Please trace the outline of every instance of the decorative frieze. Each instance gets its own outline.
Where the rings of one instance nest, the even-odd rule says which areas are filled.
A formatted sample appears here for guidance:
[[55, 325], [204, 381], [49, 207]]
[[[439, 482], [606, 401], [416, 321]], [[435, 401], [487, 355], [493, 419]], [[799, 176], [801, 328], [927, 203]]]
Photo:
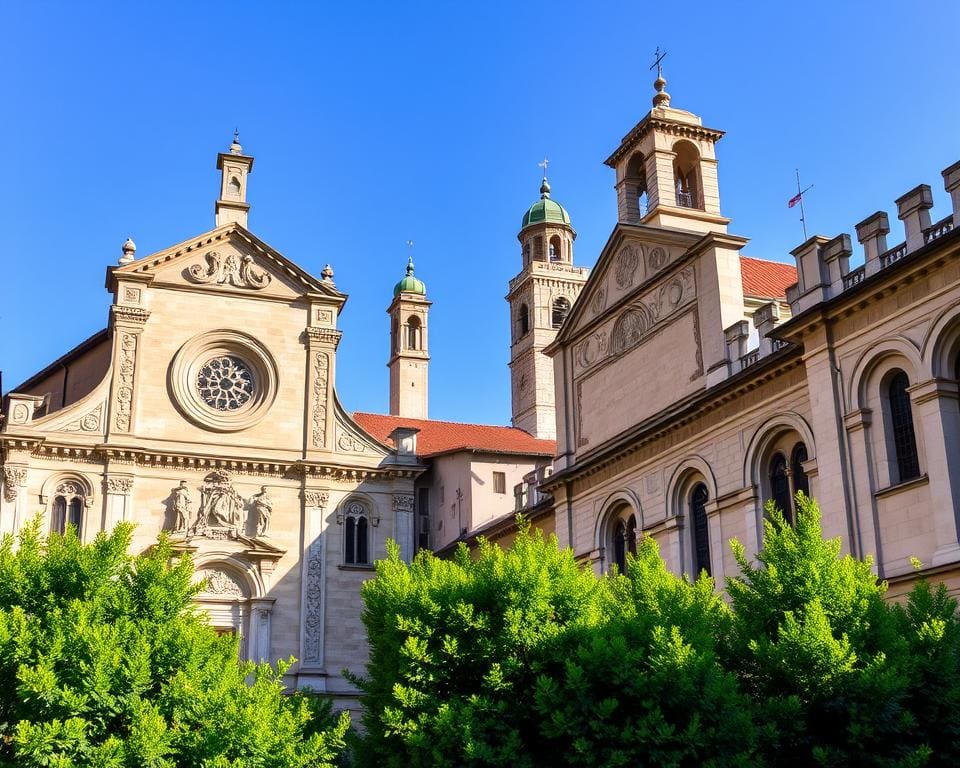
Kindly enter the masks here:
[[414, 498], [412, 495], [404, 494], [399, 494], [393, 496], [393, 510], [399, 512], [408, 512], [412, 513], [414, 510]]
[[111, 305], [110, 310], [114, 320], [142, 326], [145, 324], [150, 315], [150, 311], [139, 307], [120, 305]]
[[315, 489], [304, 489], [303, 493], [304, 503], [306, 507], [313, 508], [325, 509], [329, 501], [329, 492], [325, 490]]
[[103, 404], [101, 403], [92, 410], [65, 425], [60, 431], [69, 432], [95, 432], [101, 430], [101, 422], [103, 410]]
[[122, 331], [120, 341], [120, 352], [117, 360], [118, 368], [115, 399], [115, 414], [114, 425], [118, 432], [129, 432], [131, 425], [134, 390], [134, 381], [137, 350], [139, 335]]
[[322, 664], [323, 614], [323, 568], [324, 564], [323, 549], [324, 536], [320, 534], [311, 544], [308, 549], [305, 563], [304, 606], [303, 664]]
[[194, 264], [187, 269], [186, 274], [193, 282], [204, 284], [231, 285], [241, 288], [259, 290], [267, 287], [273, 279], [270, 273], [257, 266], [252, 256], [233, 253], [222, 256], [216, 251], [209, 251], [204, 256], [205, 264]]
[[131, 492], [133, 485], [133, 478], [125, 476], [118, 477], [108, 476], [105, 481], [105, 486], [107, 494], [122, 495], [127, 495]]
[[327, 446], [327, 405], [329, 366], [329, 355], [324, 352], [315, 352], [314, 359], [313, 408], [312, 413], [312, 443], [314, 448], [322, 449]]
[[336, 349], [342, 336], [342, 331], [332, 328], [308, 327], [305, 332], [311, 342], [323, 344], [331, 346]]

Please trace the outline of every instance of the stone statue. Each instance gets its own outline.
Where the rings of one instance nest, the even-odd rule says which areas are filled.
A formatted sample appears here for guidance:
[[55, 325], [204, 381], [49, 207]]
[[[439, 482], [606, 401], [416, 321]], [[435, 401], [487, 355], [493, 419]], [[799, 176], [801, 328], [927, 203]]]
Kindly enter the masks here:
[[244, 500], [233, 487], [229, 473], [223, 470], [216, 470], [207, 475], [201, 488], [201, 502], [196, 521], [193, 527], [195, 533], [216, 538], [226, 535], [235, 536]]
[[174, 532], [186, 532], [190, 518], [190, 508], [192, 503], [187, 486], [187, 481], [182, 480], [177, 488], [173, 489]]
[[262, 536], [266, 535], [270, 523], [272, 512], [272, 502], [268, 495], [266, 486], [261, 486], [261, 492], [256, 494], [251, 498], [250, 502], [257, 516], [256, 521], [256, 526], [257, 536]]

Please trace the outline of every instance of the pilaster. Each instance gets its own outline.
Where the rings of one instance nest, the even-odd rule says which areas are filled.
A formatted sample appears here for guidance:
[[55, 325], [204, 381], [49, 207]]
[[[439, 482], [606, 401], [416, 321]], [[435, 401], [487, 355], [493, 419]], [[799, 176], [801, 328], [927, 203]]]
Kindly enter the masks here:
[[343, 332], [334, 328], [308, 327], [305, 332], [307, 343], [307, 378], [308, 406], [305, 421], [305, 451], [309, 453], [314, 451], [330, 453], [334, 450], [333, 440], [334, 418], [333, 400], [335, 389], [336, 350]]
[[115, 304], [111, 306], [110, 323], [112, 334], [112, 381], [108, 405], [107, 442], [120, 436], [134, 433], [136, 428], [137, 384], [137, 372], [142, 346], [141, 342], [144, 327], [151, 314], [148, 310], [138, 307]]

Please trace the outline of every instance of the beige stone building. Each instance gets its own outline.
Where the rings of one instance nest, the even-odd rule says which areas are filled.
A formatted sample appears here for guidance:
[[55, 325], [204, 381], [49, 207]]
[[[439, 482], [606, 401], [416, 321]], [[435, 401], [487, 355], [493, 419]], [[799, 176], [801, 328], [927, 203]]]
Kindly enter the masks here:
[[651, 110], [625, 137], [606, 163], [615, 171], [619, 219], [575, 307], [547, 352], [554, 357], [557, 392], [557, 455], [553, 473], [540, 487], [554, 498], [555, 527], [560, 540], [600, 571], [621, 563], [641, 532], [656, 538], [669, 565], [677, 572], [708, 571], [720, 579], [737, 571], [727, 542], [736, 536], [754, 553], [760, 544], [764, 502], [774, 498], [790, 517], [793, 491], [808, 490], [822, 505], [826, 535], [841, 536], [845, 550], [874, 557], [878, 575], [889, 580], [896, 595], [914, 578], [910, 557], [920, 558], [925, 572], [960, 590], [960, 413], [957, 394], [960, 350], [960, 163], [942, 172], [953, 211], [931, 218], [932, 188], [922, 184], [895, 201], [906, 239], [889, 248], [887, 214], [876, 212], [855, 227], [865, 263], [853, 269], [850, 236], [812, 237], [793, 251], [797, 268], [744, 257], [746, 239], [727, 232], [729, 221], [721, 213], [715, 146], [723, 132], [704, 127], [699, 116], [672, 107], [661, 75]]

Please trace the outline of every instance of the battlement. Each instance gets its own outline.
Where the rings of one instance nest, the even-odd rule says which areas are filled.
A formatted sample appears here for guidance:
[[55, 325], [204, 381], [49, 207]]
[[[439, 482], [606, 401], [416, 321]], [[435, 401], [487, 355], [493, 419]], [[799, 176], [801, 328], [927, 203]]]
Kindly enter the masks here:
[[932, 223], [930, 211], [933, 207], [932, 191], [930, 185], [920, 184], [896, 200], [898, 218], [903, 222], [905, 241], [890, 247], [887, 241], [890, 228], [887, 214], [878, 210], [855, 226], [857, 238], [863, 249], [865, 263], [851, 270], [848, 262], [853, 253], [850, 234], [843, 233], [831, 239], [815, 235], [792, 251], [797, 263], [798, 282], [787, 289], [787, 298], [794, 316], [822, 302], [855, 288], [866, 279], [892, 266], [911, 254], [927, 246], [955, 229], [960, 229], [960, 161], [943, 170], [944, 188], [951, 197], [952, 213]]

